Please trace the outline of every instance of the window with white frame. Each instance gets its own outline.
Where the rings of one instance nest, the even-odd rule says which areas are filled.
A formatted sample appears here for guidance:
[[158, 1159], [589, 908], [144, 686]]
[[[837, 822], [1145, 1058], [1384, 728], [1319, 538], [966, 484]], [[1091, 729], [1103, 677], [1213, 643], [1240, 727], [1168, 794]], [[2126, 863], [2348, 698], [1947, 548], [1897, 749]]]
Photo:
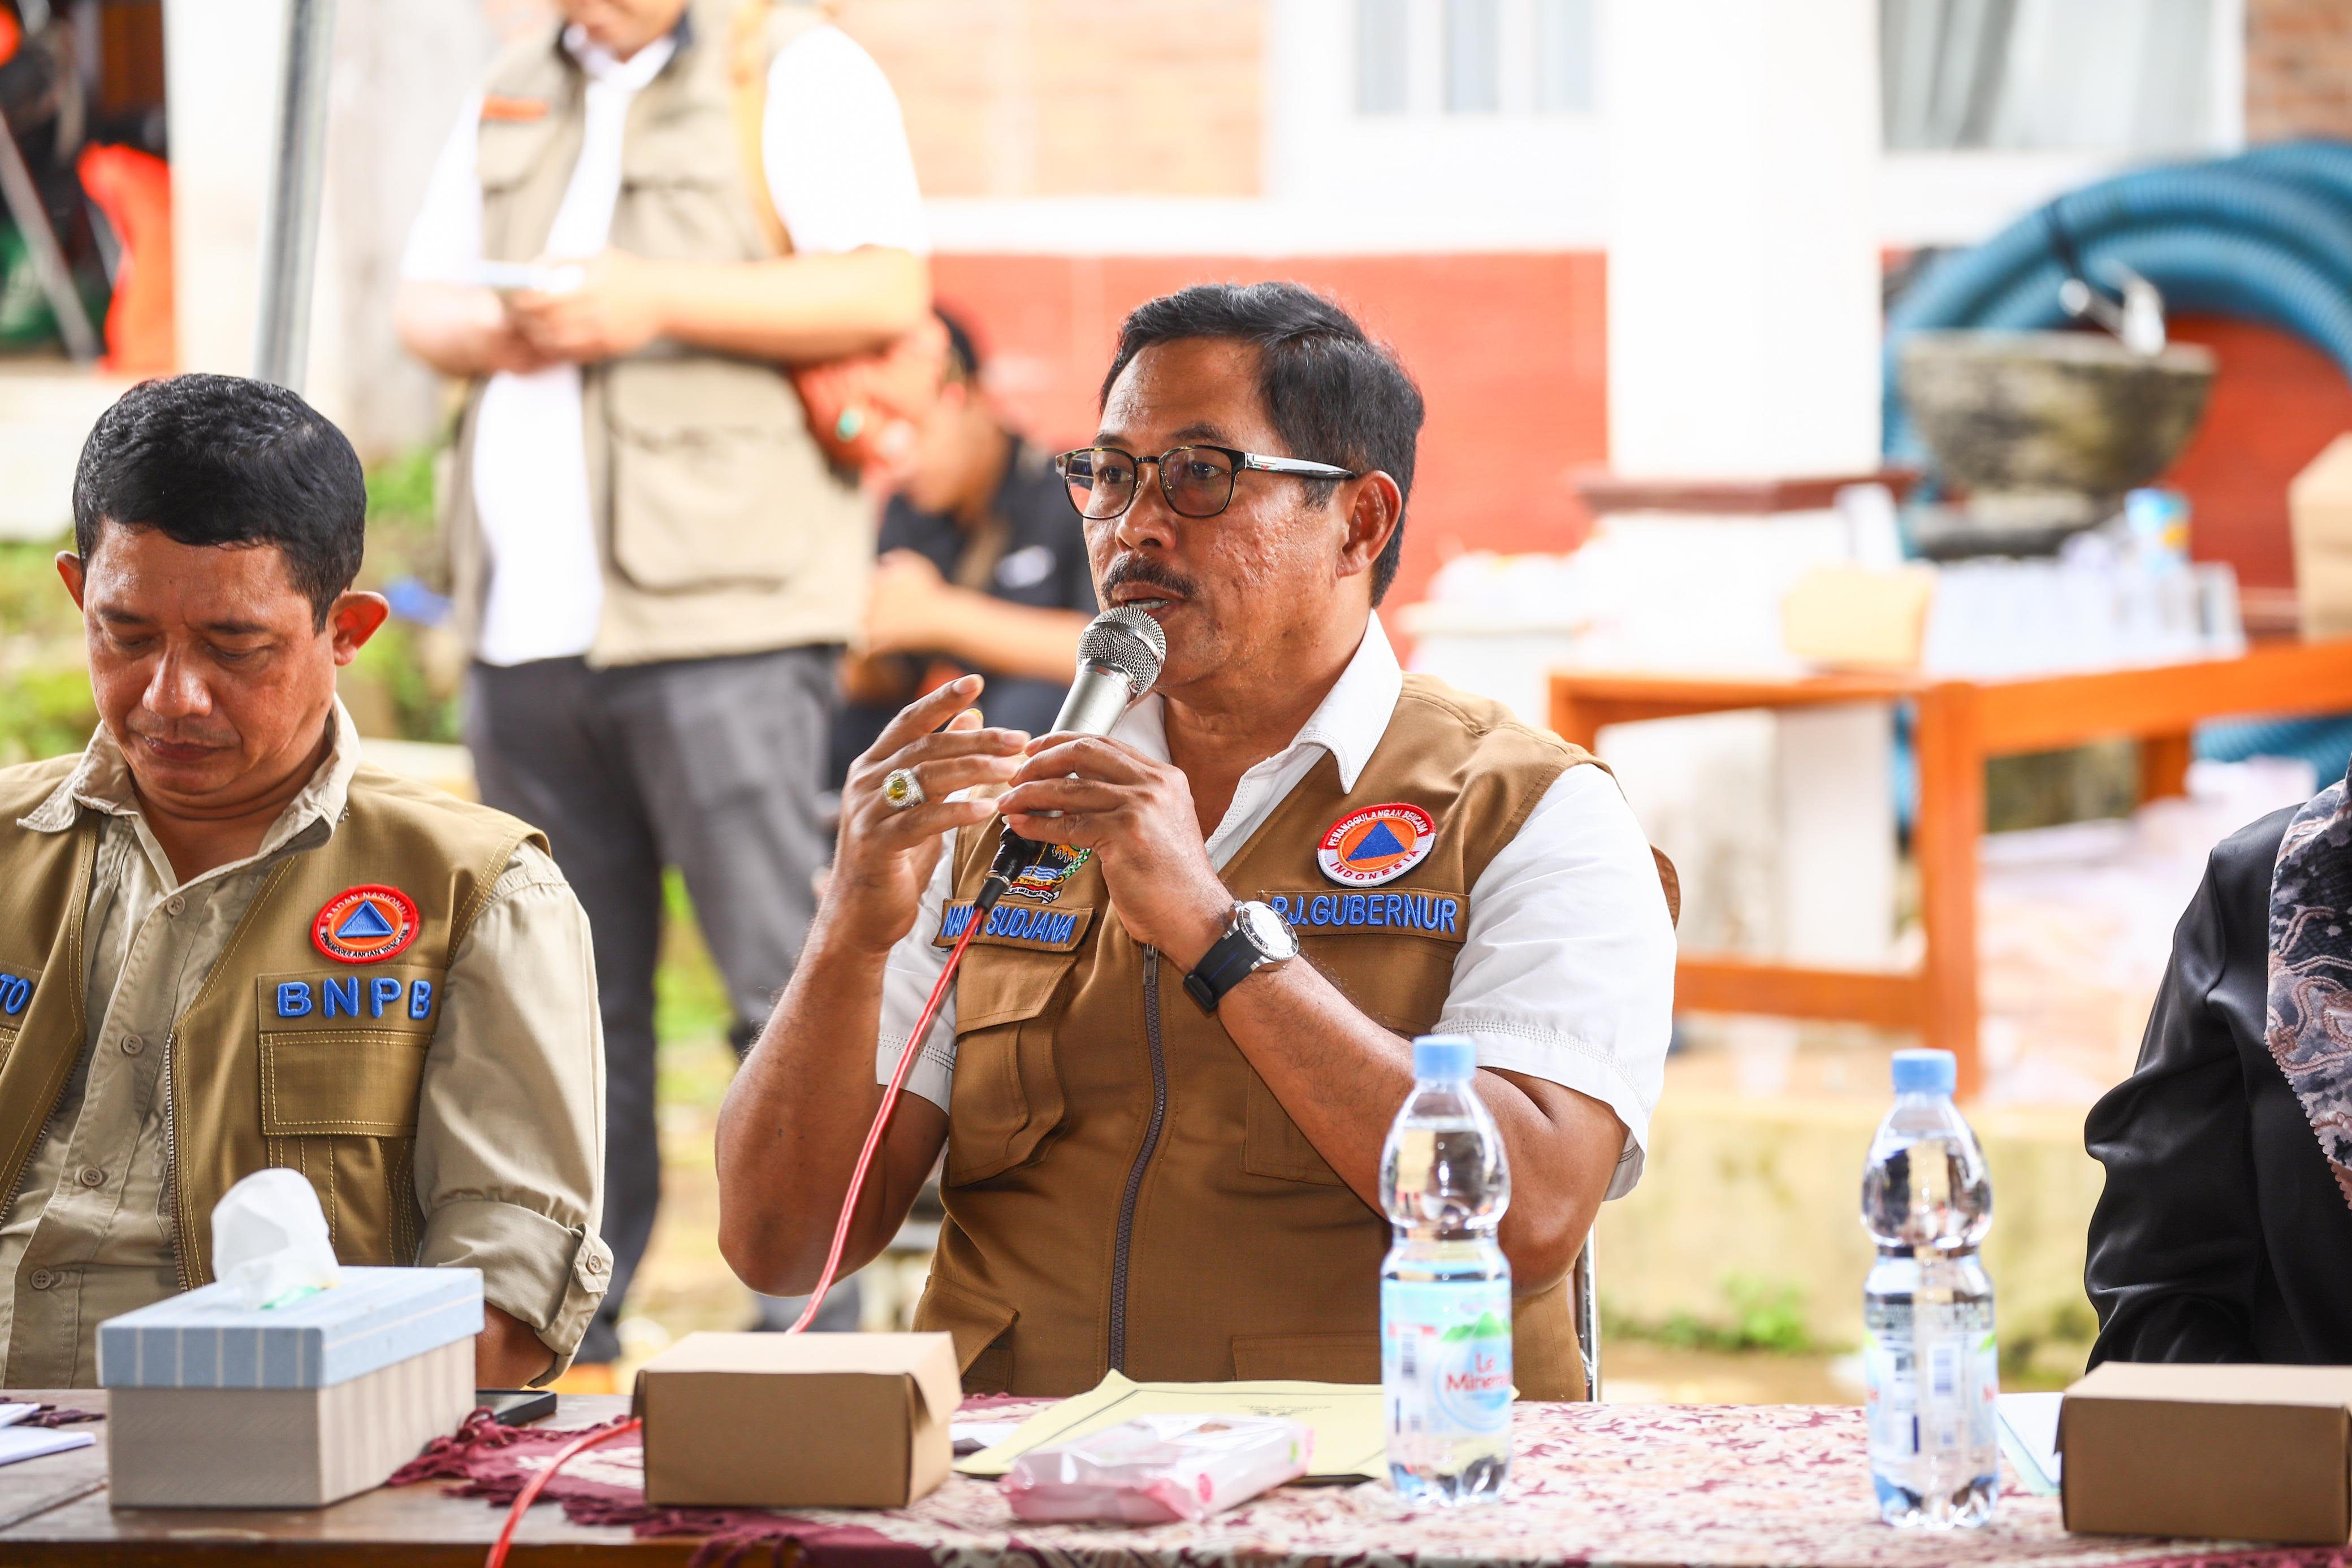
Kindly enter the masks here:
[[2241, 7], [2231, 0], [1879, 0], [1884, 144], [1890, 152], [2091, 152], [2150, 154], [2204, 151], [2229, 140], [2228, 85], [2220, 68], [2232, 57], [2223, 31], [2240, 24]]
[[[1595, 0], [1354, 0], [1355, 110], [1361, 116], [1426, 114], [1487, 116], [1518, 113], [1586, 115], [1595, 110]], [[1414, 69], [1414, 55], [1434, 44], [1435, 71]]]

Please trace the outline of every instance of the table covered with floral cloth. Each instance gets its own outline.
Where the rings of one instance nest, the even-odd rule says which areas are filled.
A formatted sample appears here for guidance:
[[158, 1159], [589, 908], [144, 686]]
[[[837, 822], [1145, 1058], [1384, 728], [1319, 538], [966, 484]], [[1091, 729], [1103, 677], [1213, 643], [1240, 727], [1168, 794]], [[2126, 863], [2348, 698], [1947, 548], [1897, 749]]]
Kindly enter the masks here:
[[[1959, 1531], [1896, 1531], [1876, 1520], [1859, 1407], [1539, 1404], [1516, 1406], [1509, 1494], [1494, 1506], [1407, 1508], [1384, 1483], [1284, 1488], [1205, 1522], [1140, 1529], [1024, 1524], [1013, 1520], [994, 1484], [959, 1478], [909, 1508], [887, 1513], [814, 1515], [922, 1549], [940, 1568], [990, 1568], [1009, 1559], [1055, 1564], [1160, 1565], [1232, 1563], [1261, 1568], [1333, 1568], [1339, 1564], [1699, 1564], [1874, 1568], [1953, 1563], [2074, 1565], [2347, 1564], [2352, 1553], [2067, 1534], [2057, 1498], [2032, 1496], [2009, 1480], [1990, 1526]], [[994, 1420], [1031, 1413], [1025, 1407], [987, 1413]]]
[[[1474, 1564], [1679, 1564], [1905, 1568], [1916, 1564], [2160, 1565], [2171, 1568], [2352, 1568], [2345, 1550], [2067, 1535], [2056, 1500], [2006, 1486], [1993, 1523], [1973, 1531], [1897, 1531], [1874, 1520], [1860, 1410], [1852, 1407], [1523, 1404], [1516, 1407], [1511, 1488], [1502, 1503], [1450, 1510], [1404, 1507], [1384, 1483], [1282, 1488], [1208, 1521], [1147, 1528], [1020, 1524], [992, 1483], [958, 1476], [910, 1507], [890, 1511], [677, 1511], [647, 1509], [639, 1488], [642, 1452], [634, 1435], [582, 1456], [521, 1529], [515, 1563], [779, 1563], [801, 1568], [1448, 1568]], [[93, 1545], [139, 1562], [478, 1563], [519, 1483], [571, 1432], [617, 1418], [626, 1402], [613, 1396], [565, 1396], [556, 1417], [495, 1448], [477, 1444], [426, 1478], [317, 1511], [110, 1511], [100, 1490], [11, 1519], [0, 1511], [0, 1563], [90, 1563]], [[1044, 1406], [990, 1400], [969, 1417], [1019, 1420]], [[25, 1472], [74, 1455], [6, 1469]]]

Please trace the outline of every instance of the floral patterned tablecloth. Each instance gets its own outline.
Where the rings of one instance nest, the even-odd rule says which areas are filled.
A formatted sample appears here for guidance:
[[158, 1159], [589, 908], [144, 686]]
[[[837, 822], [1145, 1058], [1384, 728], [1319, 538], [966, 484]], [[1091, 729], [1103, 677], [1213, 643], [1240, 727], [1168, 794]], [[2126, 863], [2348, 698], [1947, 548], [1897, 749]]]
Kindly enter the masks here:
[[[887, 1512], [800, 1511], [792, 1535], [811, 1564], [905, 1564], [919, 1552], [940, 1568], [1000, 1568], [1011, 1559], [1055, 1568], [1176, 1568], [1196, 1564], [1244, 1564], [1251, 1568], [1485, 1564], [1679, 1564], [1895, 1568], [1951, 1563], [2208, 1568], [2343, 1568], [2346, 1552], [2066, 1534], [2057, 1500], [2007, 1488], [1990, 1526], [1955, 1532], [1896, 1531], [1877, 1521], [1872, 1504], [1861, 1410], [1851, 1407], [1523, 1404], [1516, 1407], [1511, 1489], [1499, 1506], [1408, 1510], [1384, 1484], [1284, 1488], [1206, 1522], [1149, 1528], [1023, 1525], [1013, 1520], [994, 1484], [959, 1477], [909, 1508]], [[1002, 1403], [984, 1412], [989, 1419], [1020, 1418], [1035, 1407]]]

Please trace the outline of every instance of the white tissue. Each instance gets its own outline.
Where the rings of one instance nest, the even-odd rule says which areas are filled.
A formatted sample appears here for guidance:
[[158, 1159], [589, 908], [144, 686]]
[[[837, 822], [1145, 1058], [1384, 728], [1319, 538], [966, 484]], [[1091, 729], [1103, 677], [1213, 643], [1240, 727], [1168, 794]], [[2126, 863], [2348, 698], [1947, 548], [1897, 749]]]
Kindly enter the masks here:
[[216, 1278], [230, 1287], [244, 1306], [251, 1310], [280, 1305], [341, 1282], [327, 1224], [315, 1190], [300, 1173], [281, 1167], [260, 1170], [236, 1183], [215, 1207], [212, 1216], [213, 1260]]

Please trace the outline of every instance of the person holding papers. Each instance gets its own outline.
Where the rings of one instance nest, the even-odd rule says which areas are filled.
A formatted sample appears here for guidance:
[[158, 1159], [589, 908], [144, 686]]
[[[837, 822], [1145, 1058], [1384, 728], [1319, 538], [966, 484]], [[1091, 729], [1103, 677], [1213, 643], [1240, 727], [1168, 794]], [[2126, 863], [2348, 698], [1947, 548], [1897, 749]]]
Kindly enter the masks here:
[[971, 908], [1003, 826], [1055, 848], [1015, 883], [969, 949], [892, 1124], [844, 1262], [854, 1268], [887, 1245], [943, 1149], [945, 1221], [916, 1326], [951, 1333], [968, 1390], [1066, 1396], [1117, 1370], [1141, 1380], [1379, 1379], [1378, 1276], [1391, 1229], [1377, 1203], [1382, 1139], [1413, 1081], [1411, 1037], [1432, 1030], [1470, 1036], [1510, 1164], [1514, 1198], [1498, 1239], [1514, 1269], [1517, 1384], [1528, 1398], [1575, 1398], [1582, 1387], [1566, 1277], [1601, 1203], [1637, 1180], [1669, 1035], [1675, 942], [1657, 865], [1616, 783], [1587, 757], [1489, 703], [1402, 672], [1374, 611], [1396, 573], [1423, 402], [1400, 363], [1336, 305], [1294, 284], [1199, 287], [1139, 307], [1125, 322], [1093, 442], [1055, 460], [1084, 532], [1100, 601], [1152, 615], [1169, 648], [1160, 682], [1105, 738], [1034, 737], [966, 718], [982, 684], [969, 675], [908, 706], [849, 771], [835, 873], [800, 967], [727, 1097], [719, 1131], [722, 1250], [754, 1288], [790, 1294], [814, 1287], [878, 1096]]
[[367, 765], [334, 682], [388, 615], [384, 599], [350, 587], [362, 560], [366, 496], [358, 456], [333, 425], [285, 389], [230, 376], [188, 375], [136, 386], [100, 417], [83, 449], [75, 486], [76, 547], [56, 564], [83, 615], [100, 727], [82, 753], [0, 770], [0, 1385], [25, 1388], [92, 1385], [100, 1322], [211, 1280], [211, 1209], [240, 1177], [272, 1166], [299, 1170], [319, 1193], [339, 1259], [353, 1265], [465, 1265], [482, 1270], [487, 1322], [475, 1350], [477, 1385], [501, 1388], [550, 1379], [566, 1364], [604, 1288], [610, 1254], [599, 1236], [603, 1063], [586, 918], [534, 828]]

